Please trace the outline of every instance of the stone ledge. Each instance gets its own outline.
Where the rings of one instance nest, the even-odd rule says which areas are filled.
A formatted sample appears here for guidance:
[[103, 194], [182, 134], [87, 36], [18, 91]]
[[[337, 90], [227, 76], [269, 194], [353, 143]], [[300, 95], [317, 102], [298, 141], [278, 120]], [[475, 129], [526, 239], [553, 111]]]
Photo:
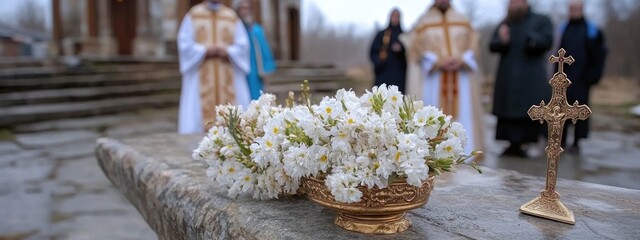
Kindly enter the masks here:
[[437, 177], [436, 186], [427, 205], [409, 213], [414, 226], [402, 234], [387, 236], [373, 236], [347, 232], [333, 225], [334, 213], [316, 205], [303, 198], [268, 201], [260, 201], [244, 198], [234, 200], [225, 196], [222, 190], [212, 188], [204, 173], [205, 169], [202, 164], [191, 160], [191, 151], [196, 147], [202, 136], [183, 136], [172, 134], [161, 134], [147, 137], [118, 140], [103, 138], [97, 141], [96, 153], [101, 167], [112, 183], [118, 187], [133, 204], [161, 239], [359, 239], [455, 239], [468, 238], [491, 239], [523, 239], [560, 238], [583, 239], [609, 238], [618, 239], [635, 239], [640, 233], [640, 191], [560, 179], [558, 186], [563, 201], [576, 215], [576, 225], [568, 225], [524, 215], [518, 212], [519, 206], [534, 198], [544, 185], [544, 179], [524, 175], [511, 171], [485, 169], [484, 175], [475, 174], [465, 168], [459, 170], [459, 174]]
[[172, 106], [177, 106], [179, 99], [179, 93], [165, 93], [149, 96], [138, 96], [122, 97], [115, 99], [106, 99], [76, 102], [68, 102], [44, 104], [26, 105], [22, 105], [6, 107], [0, 107], [0, 112], [4, 113], [0, 120], [0, 127], [5, 127], [20, 124], [37, 122], [43, 119], [47, 119], [51, 120], [78, 117], [91, 116], [103, 114], [107, 114], [137, 110], [158, 108]]

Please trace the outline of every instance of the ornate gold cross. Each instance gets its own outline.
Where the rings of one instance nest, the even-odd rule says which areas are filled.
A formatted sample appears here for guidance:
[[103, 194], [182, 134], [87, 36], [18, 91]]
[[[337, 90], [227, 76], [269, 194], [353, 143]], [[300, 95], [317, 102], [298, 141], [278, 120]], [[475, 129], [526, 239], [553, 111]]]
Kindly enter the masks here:
[[538, 120], [541, 123], [547, 122], [548, 128], [548, 145], [545, 149], [547, 157], [546, 189], [541, 192], [541, 196], [527, 203], [520, 207], [520, 212], [571, 224], [575, 224], [575, 219], [572, 212], [561, 203], [559, 199], [559, 194], [555, 191], [556, 187], [558, 167], [558, 161], [561, 153], [564, 151], [561, 146], [561, 142], [565, 121], [570, 120], [575, 124], [577, 120], [586, 120], [592, 113], [589, 107], [585, 105], [579, 105], [578, 101], [574, 102], [573, 105], [569, 105], [566, 98], [566, 91], [571, 82], [563, 71], [563, 67], [565, 63], [570, 65], [575, 61], [573, 57], [565, 57], [566, 50], [560, 48], [558, 57], [552, 55], [549, 59], [551, 63], [559, 63], [558, 71], [549, 82], [552, 87], [552, 97], [548, 105], [542, 100], [539, 106], [532, 106], [528, 111], [529, 116], [534, 120]]
[[559, 63], [559, 68], [558, 72], [560, 73], [564, 73], [563, 68], [565, 63], [571, 65], [576, 60], [571, 56], [565, 57], [566, 51], [562, 48], [558, 51], [559, 55], [558, 57], [551, 55], [549, 59], [551, 63]]

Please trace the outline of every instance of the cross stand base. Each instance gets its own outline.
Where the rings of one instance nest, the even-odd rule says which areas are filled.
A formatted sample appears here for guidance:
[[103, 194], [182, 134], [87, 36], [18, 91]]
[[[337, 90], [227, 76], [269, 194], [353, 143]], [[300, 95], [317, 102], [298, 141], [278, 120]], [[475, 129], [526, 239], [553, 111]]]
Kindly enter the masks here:
[[525, 204], [520, 207], [520, 212], [531, 215], [552, 220], [573, 225], [575, 223], [575, 219], [572, 211], [568, 209], [565, 205], [561, 203], [559, 199], [549, 198], [540, 196], [536, 198]]

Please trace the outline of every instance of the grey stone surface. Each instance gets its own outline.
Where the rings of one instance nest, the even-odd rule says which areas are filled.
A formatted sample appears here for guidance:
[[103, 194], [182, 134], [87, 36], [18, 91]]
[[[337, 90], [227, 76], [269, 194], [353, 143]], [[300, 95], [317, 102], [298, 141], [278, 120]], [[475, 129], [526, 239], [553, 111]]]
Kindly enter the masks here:
[[[47, 236], [51, 201], [49, 188], [41, 186], [47, 181], [53, 169], [54, 163], [46, 159], [42, 158], [41, 153], [36, 151], [26, 151], [24, 152], [18, 152], [13, 155], [0, 157], [1, 158], [11, 160], [11, 163], [7, 165], [0, 165], [0, 239], [41, 239]], [[13, 161], [7, 157], [14, 157]]]
[[20, 147], [13, 142], [9, 141], [0, 141], [0, 155], [6, 155], [12, 153], [14, 153], [20, 150]]
[[0, 108], [4, 116], [0, 120], [0, 126], [16, 125], [22, 123], [40, 121], [43, 119], [59, 119], [107, 114], [137, 110], [141, 109], [174, 106], [178, 105], [179, 99], [179, 93], [164, 93], [151, 96], [145, 96], [123, 97], [115, 99], [107, 99], [78, 102], [69, 102], [18, 106], [4, 107]]
[[126, 115], [120, 115], [98, 116], [85, 118], [67, 119], [47, 121], [35, 123], [19, 125], [15, 127], [16, 131], [23, 132], [51, 131], [56, 130], [85, 129], [96, 129], [104, 128], [110, 125], [114, 125], [123, 121], [130, 121], [135, 119], [137, 117], [134, 115], [128, 114]]
[[68, 198], [61, 202], [57, 209], [56, 213], [67, 215], [77, 215], [95, 213], [101, 213], [110, 212], [115, 213], [122, 212], [126, 212], [131, 209], [130, 204], [121, 195], [115, 192], [106, 191], [102, 193], [96, 193], [84, 194]]
[[62, 184], [66, 184], [70, 186], [75, 186], [82, 190], [102, 190], [110, 187], [112, 183], [106, 178], [97, 164], [95, 157], [90, 157], [71, 161], [65, 161], [61, 163], [56, 174], [56, 182]]
[[[51, 203], [48, 191], [34, 191], [26, 189], [18, 189], [14, 191], [3, 194], [0, 190], [0, 203], [3, 203], [0, 207], [0, 239], [42, 239], [48, 234], [49, 226], [50, 213], [48, 208]], [[9, 238], [11, 236], [17, 238]]]
[[68, 143], [82, 141], [90, 141], [99, 137], [100, 135], [95, 132], [91, 131], [83, 130], [72, 130], [68, 131], [59, 131], [45, 132], [24, 134], [20, 134], [16, 135], [16, 141], [21, 145], [26, 148], [38, 148], [45, 147], [68, 144]]
[[16, 165], [18, 161], [27, 161], [33, 159], [40, 159], [44, 157], [44, 153], [42, 151], [36, 150], [23, 150], [17, 152], [0, 155], [0, 167], [11, 165]]
[[71, 218], [67, 221], [56, 223], [52, 226], [51, 235], [58, 240], [79, 240], [108, 239], [131, 240], [152, 240], [158, 238], [152, 231], [148, 231], [148, 226], [135, 211], [135, 209], [130, 209], [133, 214], [115, 215], [83, 215]]
[[168, 78], [176, 79], [180, 77], [180, 73], [174, 69], [158, 70], [158, 67], [147, 66], [144, 72], [140, 66], [127, 66], [128, 69], [121, 68], [98, 72], [87, 75], [65, 75], [63, 69], [59, 69], [54, 73], [62, 75], [52, 76], [48, 73], [43, 75], [34, 74], [31, 69], [22, 69], [24, 75], [20, 74], [14, 75], [9, 75], [9, 79], [2, 79], [6, 76], [0, 69], [0, 86], [9, 89], [41, 89], [61, 87], [107, 85], [129, 84], [139, 82], [147, 82], [163, 80]]
[[166, 91], [179, 91], [180, 87], [180, 83], [176, 81], [168, 81], [166, 82], [144, 83], [126, 86], [103, 86], [76, 88], [54, 89], [24, 91], [4, 93], [0, 93], [0, 106], [7, 106], [23, 104], [29, 104], [53, 102], [59, 102], [73, 100], [88, 100], [109, 97], [117, 97], [139, 95], [147, 95], [150, 93]]
[[[560, 158], [558, 177], [563, 178], [635, 189], [640, 189], [640, 163], [638, 159], [640, 155], [640, 135], [632, 131], [619, 132], [608, 130], [595, 130], [590, 132], [590, 138], [580, 141], [581, 149], [581, 154], [573, 154], [565, 151]], [[493, 168], [516, 170], [522, 173], [543, 177], [546, 173], [546, 154], [544, 150], [546, 141], [542, 139], [539, 143], [528, 146], [529, 159], [499, 156], [509, 143], [494, 140], [496, 118], [488, 115], [484, 118], [485, 128], [485, 158], [480, 164]]]
[[437, 178], [436, 187], [427, 205], [409, 213], [414, 226], [404, 233], [390, 236], [371, 236], [348, 232], [333, 225], [334, 213], [313, 204], [304, 198], [272, 201], [257, 201], [243, 198], [230, 200], [220, 189], [213, 188], [206, 178], [202, 164], [191, 160], [191, 151], [196, 148], [201, 136], [182, 136], [171, 134], [163, 134], [144, 138], [132, 138], [119, 141], [108, 139], [99, 139], [97, 149], [99, 161], [105, 173], [135, 206], [161, 239], [212, 239], [231, 238], [256, 239], [506, 239], [636, 239], [640, 232], [640, 191], [560, 179], [558, 185], [563, 201], [576, 215], [576, 225], [568, 225], [520, 214], [517, 208], [538, 195], [544, 184], [544, 179], [511, 171], [486, 169], [484, 175], [476, 174], [464, 167], [455, 175], [445, 175]]
[[127, 113], [112, 115], [70, 119], [54, 120], [28, 124], [19, 125], [14, 128], [18, 132], [33, 132], [61, 130], [70, 130], [85, 129], [96, 130], [98, 131], [113, 126], [125, 124], [136, 123], [142, 121], [148, 121], [163, 120], [167, 119], [175, 121], [177, 117], [177, 108], [170, 108], [159, 111], [155, 108], [150, 114]]
[[71, 196], [77, 193], [79, 187], [74, 186], [73, 184], [65, 183], [60, 184], [52, 182], [53, 183], [50, 184], [55, 185], [51, 187], [52, 191], [51, 192], [51, 196], [55, 198], [63, 198]]
[[64, 160], [81, 158], [86, 157], [90, 157], [94, 155], [93, 147], [95, 144], [89, 139], [79, 142], [77, 142], [60, 146], [49, 147], [43, 150], [50, 158], [58, 160]]
[[590, 117], [590, 128], [593, 130], [604, 130], [620, 132], [625, 132], [634, 131], [636, 132], [640, 130], [640, 122], [637, 118], [629, 117], [620, 117], [619, 115], [613, 114], [602, 113], [598, 114], [597, 112]]
[[105, 134], [106, 136], [118, 138], [123, 137], [140, 135], [154, 133], [162, 133], [173, 132], [177, 131], [175, 123], [168, 121], [154, 121], [152, 122], [139, 122], [131, 124], [125, 124], [116, 126], [106, 129]]
[[158, 239], [131, 204], [112, 185], [97, 165], [94, 151], [96, 138], [104, 136], [106, 129], [123, 128], [129, 125], [138, 126], [142, 123], [155, 127], [132, 133], [139, 135], [159, 130], [161, 126], [174, 132], [179, 98], [180, 75], [175, 60], [170, 64], [130, 64], [116, 63], [89, 65], [81, 71], [50, 71], [41, 67], [0, 72], [0, 105], [0, 129], [6, 128], [0, 146], [0, 240], [83, 239]]
[[2, 174], [0, 174], [0, 187], [4, 186], [8, 187], [12, 187], [16, 184], [25, 183], [39, 182], [47, 179], [50, 175], [53, 168], [53, 162], [49, 161], [45, 159], [30, 159], [22, 161], [16, 166], [10, 168], [6, 168], [2, 169]]

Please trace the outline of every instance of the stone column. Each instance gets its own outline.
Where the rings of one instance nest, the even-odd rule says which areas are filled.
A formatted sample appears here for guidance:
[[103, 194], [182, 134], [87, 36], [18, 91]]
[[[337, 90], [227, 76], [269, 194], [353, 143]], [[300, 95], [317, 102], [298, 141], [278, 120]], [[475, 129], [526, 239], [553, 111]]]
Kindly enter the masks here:
[[136, 31], [137, 36], [146, 37], [150, 36], [150, 27], [149, 25], [150, 21], [149, 0], [137, 0], [137, 14], [136, 12], [137, 18], [137, 23], [138, 25]]
[[[60, 27], [61, 34], [62, 49], [61, 54], [66, 55], [77, 55], [81, 54], [84, 47], [84, 41], [88, 38], [86, 34], [86, 12], [85, 1], [73, 0], [59, 0]], [[68, 26], [63, 28], [62, 26]]]
[[260, 0], [252, 0], [251, 3], [253, 11], [253, 15], [254, 21], [264, 26], [265, 25], [263, 21], [262, 12], [263, 10], [262, 5]]
[[82, 50], [81, 54], [87, 56], [97, 56], [100, 48], [100, 43], [98, 40], [98, 28], [96, 18], [96, 0], [87, 0], [85, 3], [85, 14], [84, 29], [82, 43]]
[[176, 56], [177, 54], [177, 43], [176, 39], [177, 37], [178, 27], [182, 19], [182, 15], [179, 14], [181, 6], [188, 3], [187, 1], [165, 0], [161, 0], [161, 6], [162, 16], [160, 20], [162, 28], [161, 29], [162, 34], [163, 46], [165, 50], [165, 55]]
[[[154, 52], [154, 56], [161, 57], [167, 55], [167, 47], [166, 43], [169, 38], [165, 37], [165, 32], [173, 32], [172, 29], [165, 29], [165, 25], [173, 21], [174, 16], [169, 16], [165, 15], [164, 5], [175, 5], [173, 4], [168, 4], [166, 0], [150, 0], [148, 8], [150, 13], [150, 27], [151, 34], [156, 45]], [[174, 35], [178, 33], [175, 31]]]
[[274, 46], [273, 48], [274, 54], [276, 59], [282, 60], [286, 60], [288, 59], [282, 56], [286, 56], [283, 52], [283, 47], [284, 45], [282, 39], [286, 39], [287, 38], [283, 38], [283, 34], [282, 27], [283, 29], [282, 18], [283, 20], [282, 13], [281, 4], [279, 0], [272, 0], [273, 2], [273, 6], [275, 10], [274, 18], [275, 26], [275, 43], [270, 46]]
[[53, 35], [50, 47], [50, 54], [54, 56], [58, 56], [63, 55], [63, 50], [62, 41], [64, 36], [63, 31], [63, 26], [61, 16], [61, 9], [60, 0], [52, 0], [52, 9], [51, 7], [52, 13], [52, 31]]
[[98, 36], [97, 21], [97, 15], [96, 11], [97, 5], [96, 0], [87, 0], [86, 4], [87, 24], [87, 32], [89, 37], [91, 38], [95, 38]]
[[98, 0], [98, 18], [99, 34], [99, 38], [100, 46], [99, 55], [103, 57], [113, 56], [117, 55], [118, 51], [118, 45], [116, 39], [111, 35], [113, 34], [111, 20], [111, 5], [110, 1], [102, 0]]
[[137, 0], [136, 12], [137, 21], [136, 36], [134, 40], [134, 47], [133, 51], [135, 56], [157, 56], [159, 42], [153, 34], [151, 23], [150, 5], [149, 2], [151, 0]]

